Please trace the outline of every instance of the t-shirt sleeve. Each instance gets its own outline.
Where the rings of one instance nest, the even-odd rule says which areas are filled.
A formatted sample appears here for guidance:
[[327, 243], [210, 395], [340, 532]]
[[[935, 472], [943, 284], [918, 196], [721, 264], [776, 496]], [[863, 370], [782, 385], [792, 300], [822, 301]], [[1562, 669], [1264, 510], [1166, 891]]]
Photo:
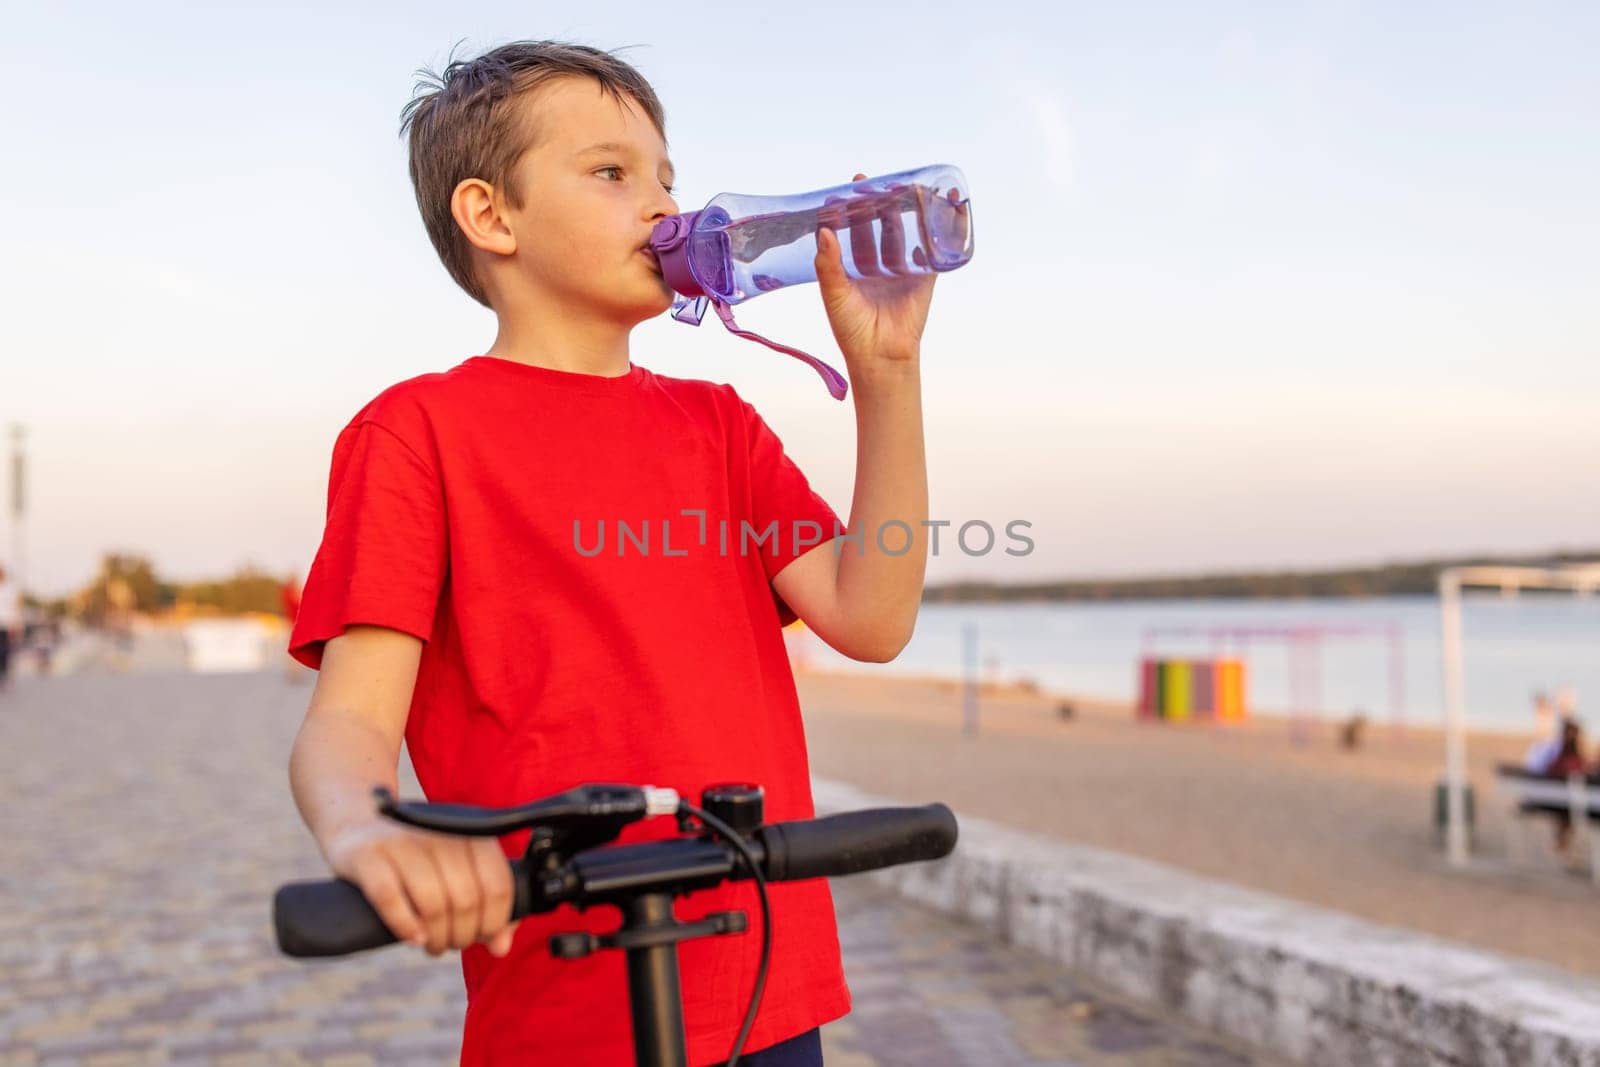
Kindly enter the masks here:
[[346, 427], [335, 443], [329, 482], [327, 516], [322, 542], [306, 577], [288, 652], [301, 663], [320, 670], [324, 643], [354, 624], [376, 625], [405, 632], [424, 640], [429, 639], [447, 564], [447, 529], [441, 479], [436, 469], [402, 438], [378, 422], [366, 419]]
[[[749, 403], [741, 400], [746, 420], [750, 457], [752, 546], [758, 544], [768, 582], [796, 558], [831, 540], [844, 525], [832, 507], [811, 487], [804, 473], [786, 453], [779, 437]], [[798, 618], [774, 591], [781, 627], [794, 622]], [[775, 522], [775, 536], [760, 537]]]

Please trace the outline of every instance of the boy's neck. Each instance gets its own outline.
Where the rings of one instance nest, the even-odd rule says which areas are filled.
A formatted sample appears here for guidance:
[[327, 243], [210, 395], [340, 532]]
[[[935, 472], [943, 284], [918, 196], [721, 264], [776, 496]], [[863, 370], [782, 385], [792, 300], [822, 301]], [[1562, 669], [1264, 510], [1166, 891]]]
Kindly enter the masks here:
[[485, 355], [558, 371], [609, 377], [626, 375], [630, 371], [629, 330], [614, 323], [604, 323], [557, 316], [500, 314], [496, 339]]

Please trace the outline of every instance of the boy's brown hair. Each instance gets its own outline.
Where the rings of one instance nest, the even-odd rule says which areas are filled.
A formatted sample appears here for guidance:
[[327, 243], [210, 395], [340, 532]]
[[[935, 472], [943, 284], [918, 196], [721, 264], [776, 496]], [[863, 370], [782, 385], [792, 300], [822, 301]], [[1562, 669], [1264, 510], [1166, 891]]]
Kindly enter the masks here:
[[543, 40], [511, 42], [471, 59], [449, 61], [440, 75], [421, 68], [413, 96], [401, 112], [401, 136], [409, 135], [409, 170], [425, 228], [447, 271], [464, 290], [486, 308], [491, 304], [471, 268], [470, 246], [452, 217], [450, 203], [454, 188], [465, 179], [478, 178], [503, 191], [513, 208], [523, 207], [522, 191], [508, 180], [517, 162], [538, 136], [521, 107], [524, 94], [556, 76], [587, 76], [620, 103], [626, 97], [638, 104], [665, 140], [664, 111], [652, 87], [633, 67], [608, 52], [580, 44]]

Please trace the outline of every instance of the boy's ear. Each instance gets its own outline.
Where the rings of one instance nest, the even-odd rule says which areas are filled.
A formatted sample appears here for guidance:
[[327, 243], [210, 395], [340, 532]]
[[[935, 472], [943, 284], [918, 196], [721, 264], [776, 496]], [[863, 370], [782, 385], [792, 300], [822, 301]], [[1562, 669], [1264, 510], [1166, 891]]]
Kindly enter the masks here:
[[453, 190], [450, 205], [453, 218], [472, 245], [482, 250], [503, 255], [510, 255], [516, 251], [515, 237], [502, 215], [500, 199], [493, 186], [479, 178], [468, 178], [461, 181]]

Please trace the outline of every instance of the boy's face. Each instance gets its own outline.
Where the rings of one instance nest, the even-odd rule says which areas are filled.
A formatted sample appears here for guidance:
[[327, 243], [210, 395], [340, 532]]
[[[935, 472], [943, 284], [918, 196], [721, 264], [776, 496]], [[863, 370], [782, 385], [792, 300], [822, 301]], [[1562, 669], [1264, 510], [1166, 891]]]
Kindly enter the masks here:
[[520, 210], [504, 204], [505, 218], [517, 241], [511, 285], [537, 287], [577, 313], [632, 325], [666, 311], [675, 297], [646, 246], [656, 221], [679, 211], [667, 188], [675, 178], [663, 138], [632, 98], [614, 99], [589, 77], [560, 77], [527, 94], [523, 120], [533, 122], [538, 137], [517, 163], [510, 178], [522, 192]]

